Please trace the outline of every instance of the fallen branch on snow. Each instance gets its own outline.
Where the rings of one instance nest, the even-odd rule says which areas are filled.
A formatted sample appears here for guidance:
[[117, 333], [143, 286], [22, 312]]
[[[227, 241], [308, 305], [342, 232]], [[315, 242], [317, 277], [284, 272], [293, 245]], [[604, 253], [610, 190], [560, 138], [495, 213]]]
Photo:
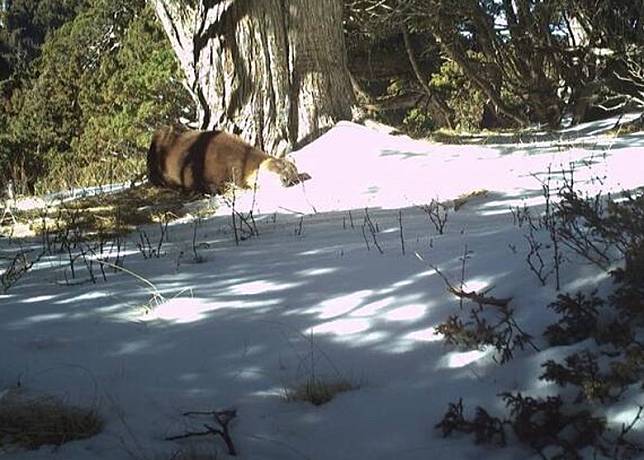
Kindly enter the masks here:
[[229, 432], [229, 424], [237, 415], [235, 409], [228, 409], [230, 410], [214, 411], [190, 411], [183, 414], [184, 416], [201, 415], [210, 415], [219, 426], [219, 428], [217, 428], [205, 423], [203, 425], [206, 431], [186, 431], [183, 435], [169, 436], [164, 439], [168, 440], [176, 440], [188, 438], [190, 437], [212, 435], [221, 436], [227, 447], [229, 455], [233, 456], [237, 455], [236, 449]]

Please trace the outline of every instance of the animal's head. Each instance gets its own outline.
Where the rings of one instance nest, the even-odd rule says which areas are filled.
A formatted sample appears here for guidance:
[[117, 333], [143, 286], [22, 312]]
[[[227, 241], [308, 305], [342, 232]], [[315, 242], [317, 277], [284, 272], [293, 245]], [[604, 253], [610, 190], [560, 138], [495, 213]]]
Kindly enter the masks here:
[[305, 181], [311, 179], [310, 175], [306, 173], [299, 173], [295, 165], [291, 162], [287, 160], [281, 159], [276, 160], [280, 171], [279, 174], [282, 185], [286, 187], [290, 187], [297, 184]]

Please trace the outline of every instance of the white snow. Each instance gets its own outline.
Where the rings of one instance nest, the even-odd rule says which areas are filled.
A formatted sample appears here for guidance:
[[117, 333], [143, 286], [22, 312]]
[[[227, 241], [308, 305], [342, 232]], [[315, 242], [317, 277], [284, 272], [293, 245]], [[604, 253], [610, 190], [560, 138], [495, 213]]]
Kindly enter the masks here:
[[[432, 144], [344, 122], [292, 156], [299, 168], [313, 177], [302, 185], [283, 190], [270, 178], [260, 180], [260, 191], [237, 197], [236, 209], [247, 210], [254, 201], [259, 236], [235, 244], [230, 224], [230, 210], [223, 204], [215, 216], [200, 223], [197, 236], [204, 263], [191, 262], [193, 223], [187, 218], [169, 227], [170, 242], [163, 246], [163, 257], [144, 260], [138, 252], [127, 256], [124, 267], [150, 281], [167, 301], [149, 311], [144, 307], [150, 299], [150, 287], [127, 273], [107, 271], [108, 280], [65, 287], [62, 264], [66, 258], [55, 255], [40, 262], [0, 299], [0, 395], [20, 384], [21, 391], [58, 396], [69, 402], [95, 406], [106, 421], [105, 431], [93, 438], [29, 452], [8, 452], [7, 459], [168, 459], [187, 443], [219, 451], [219, 458], [227, 458], [222, 440], [214, 437], [194, 438], [189, 442], [165, 441], [166, 436], [201, 428], [200, 419], [192, 422], [181, 415], [184, 411], [235, 408], [238, 415], [230, 429], [241, 459], [389, 460], [494, 458], [505, 459], [539, 458], [530, 450], [517, 445], [499, 450], [475, 445], [469, 436], [443, 439], [434, 427], [451, 403], [462, 397], [470, 416], [477, 404], [500, 416], [504, 410], [496, 394], [504, 390], [536, 395], [555, 394], [557, 387], [538, 380], [543, 360], [568, 354], [566, 347], [518, 351], [515, 359], [501, 367], [492, 360], [492, 350], [466, 351], [444, 345], [433, 329], [460, 307], [430, 263], [455, 282], [460, 282], [461, 258], [467, 245], [466, 289], [489, 290], [496, 297], [512, 297], [518, 323], [542, 346], [541, 332], [556, 316], [544, 307], [556, 297], [553, 278], [543, 288], [525, 262], [524, 230], [514, 226], [509, 206], [543, 204], [541, 185], [551, 168], [553, 190], [571, 164], [575, 165], [575, 181], [582, 190], [612, 192], [644, 186], [644, 131], [617, 137], [605, 133], [616, 121], [608, 120], [548, 135], [536, 132], [519, 144], [501, 137], [466, 145]], [[313, 372], [318, 376], [346, 379], [359, 387], [321, 406], [284, 400], [284, 389], [304, 380]], [[562, 291], [611, 286], [610, 280], [598, 270], [571, 254], [562, 274]], [[487, 191], [448, 216], [445, 233], [440, 236], [418, 206], [479, 190]], [[631, 422], [635, 404], [644, 404], [644, 394], [629, 394], [608, 413], [612, 424]], [[380, 232], [375, 236], [384, 253], [378, 251], [369, 232], [362, 236], [365, 210]], [[16, 242], [0, 239], [0, 251], [16, 250]], [[402, 220], [405, 251], [402, 255], [399, 216]], [[153, 226], [145, 229], [153, 242], [158, 228]], [[642, 422], [634, 428], [642, 437]]]

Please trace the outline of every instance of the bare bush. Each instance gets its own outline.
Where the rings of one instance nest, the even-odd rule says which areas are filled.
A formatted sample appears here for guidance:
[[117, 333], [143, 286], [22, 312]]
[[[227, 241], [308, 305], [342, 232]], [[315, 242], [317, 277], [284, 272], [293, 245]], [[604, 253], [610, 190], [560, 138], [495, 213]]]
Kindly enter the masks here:
[[[183, 414], [186, 417], [201, 417], [205, 416], [210, 418], [213, 422], [207, 423], [202, 423], [203, 431], [186, 431], [184, 434], [166, 437], [165, 440], [177, 440], [195, 437], [207, 436], [212, 435], [221, 437], [225, 444], [229, 455], [234, 456], [238, 454], [230, 432], [230, 424], [237, 416], [237, 411], [234, 409], [226, 409], [228, 410], [210, 411], [190, 411]], [[215, 426], [211, 425], [214, 421]]]
[[44, 254], [44, 251], [32, 257], [27, 256], [35, 251], [31, 249], [20, 249], [14, 256], [9, 258], [9, 262], [7, 266], [0, 275], [0, 283], [5, 293], [23, 277]]
[[438, 233], [441, 235], [443, 234], [448, 218], [449, 212], [447, 206], [441, 203], [435, 199], [431, 199], [431, 203], [419, 206], [421, 210], [425, 212], [431, 222]]

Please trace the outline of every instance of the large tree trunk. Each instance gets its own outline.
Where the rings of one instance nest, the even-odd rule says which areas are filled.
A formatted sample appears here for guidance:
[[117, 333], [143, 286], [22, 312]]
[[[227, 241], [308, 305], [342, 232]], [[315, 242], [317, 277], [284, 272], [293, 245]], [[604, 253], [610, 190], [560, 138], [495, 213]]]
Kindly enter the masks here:
[[342, 25], [343, 0], [151, 0], [185, 72], [188, 86], [198, 107], [198, 122], [203, 129], [217, 128], [240, 134], [244, 139], [270, 153], [280, 155], [315, 138], [339, 120], [351, 118], [354, 101], [347, 63]]

